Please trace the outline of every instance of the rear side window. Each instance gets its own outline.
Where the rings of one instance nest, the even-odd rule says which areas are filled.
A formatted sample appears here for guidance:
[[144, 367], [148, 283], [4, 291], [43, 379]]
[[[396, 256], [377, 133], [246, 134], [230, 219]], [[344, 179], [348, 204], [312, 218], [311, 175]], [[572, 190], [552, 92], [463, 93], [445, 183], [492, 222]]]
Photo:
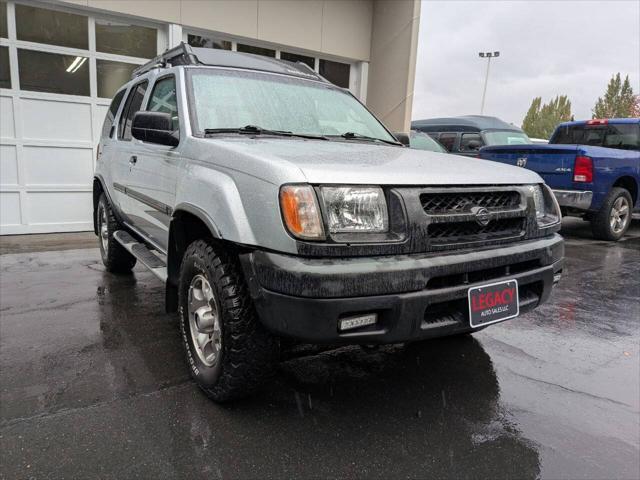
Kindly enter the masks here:
[[148, 81], [145, 81], [138, 84], [132, 88], [127, 99], [123, 113], [120, 118], [119, 129], [119, 138], [127, 141], [131, 140], [131, 127], [133, 116], [136, 112], [140, 110], [145, 94], [148, 85]]
[[482, 136], [478, 133], [465, 133], [461, 135], [460, 151], [466, 151], [464, 152], [477, 151], [483, 144]]
[[148, 111], [168, 113], [171, 115], [172, 121], [172, 126], [173, 130], [177, 130], [179, 125], [176, 89], [175, 76], [168, 76], [157, 81], [154, 86], [151, 95], [147, 108]]
[[117, 92], [113, 99], [107, 112], [105, 120], [103, 124], [102, 133], [102, 138], [108, 137], [111, 138], [113, 137], [112, 131], [111, 131], [115, 117], [124, 96], [125, 90], [120, 90], [122, 91]]
[[457, 137], [457, 133], [441, 133], [438, 139], [438, 140], [442, 146], [443, 145], [449, 152], [453, 151], [455, 142]]

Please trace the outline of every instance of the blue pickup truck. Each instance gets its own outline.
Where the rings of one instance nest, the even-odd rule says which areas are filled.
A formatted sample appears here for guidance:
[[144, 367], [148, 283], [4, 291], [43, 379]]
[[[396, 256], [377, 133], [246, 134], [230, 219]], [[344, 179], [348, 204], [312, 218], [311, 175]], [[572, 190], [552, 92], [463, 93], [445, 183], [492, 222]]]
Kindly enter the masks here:
[[517, 145], [484, 147], [478, 152], [480, 158], [516, 165], [537, 172], [553, 190], [564, 215], [580, 216], [590, 221], [595, 238], [616, 241], [623, 236], [630, 224], [633, 210], [639, 208], [640, 162], [640, 118], [624, 118], [566, 122], [558, 125], [548, 144]]

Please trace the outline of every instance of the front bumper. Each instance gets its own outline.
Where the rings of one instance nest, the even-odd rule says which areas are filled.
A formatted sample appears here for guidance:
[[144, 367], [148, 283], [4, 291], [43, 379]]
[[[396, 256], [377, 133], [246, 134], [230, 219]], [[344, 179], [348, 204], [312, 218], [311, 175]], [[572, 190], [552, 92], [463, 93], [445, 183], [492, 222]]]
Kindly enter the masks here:
[[564, 190], [552, 190], [557, 200], [560, 207], [564, 207], [573, 208], [581, 210], [588, 210], [591, 206], [593, 195], [593, 191]]
[[[311, 259], [258, 251], [241, 255], [241, 262], [258, 315], [263, 324], [275, 333], [314, 343], [396, 343], [471, 331], [468, 318], [467, 293], [469, 287], [511, 279], [518, 279], [521, 313], [527, 312], [548, 299], [556, 277], [562, 271], [564, 248], [562, 237], [555, 235], [499, 248], [443, 254], [423, 254], [360, 258]], [[351, 331], [340, 332], [338, 326], [342, 318], [377, 312], [378, 323]]]

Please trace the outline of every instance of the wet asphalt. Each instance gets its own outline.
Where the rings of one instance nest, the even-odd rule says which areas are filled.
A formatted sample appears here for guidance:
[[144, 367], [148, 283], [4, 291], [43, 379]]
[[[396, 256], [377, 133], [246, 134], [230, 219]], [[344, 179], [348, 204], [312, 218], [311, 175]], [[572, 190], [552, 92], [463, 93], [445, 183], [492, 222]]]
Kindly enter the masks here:
[[93, 237], [4, 237], [0, 265], [0, 478], [386, 478], [627, 478], [640, 478], [640, 222], [635, 221], [628, 237], [618, 244], [592, 240], [587, 223], [569, 219], [563, 231], [568, 243], [565, 276], [548, 304], [525, 316], [490, 327], [467, 338], [439, 339], [406, 346], [389, 346], [370, 352], [355, 346], [300, 356], [281, 363], [275, 381], [256, 397], [222, 407], [209, 401], [189, 378], [175, 319], [163, 313], [163, 285], [139, 266], [131, 276], [117, 276], [104, 272]]

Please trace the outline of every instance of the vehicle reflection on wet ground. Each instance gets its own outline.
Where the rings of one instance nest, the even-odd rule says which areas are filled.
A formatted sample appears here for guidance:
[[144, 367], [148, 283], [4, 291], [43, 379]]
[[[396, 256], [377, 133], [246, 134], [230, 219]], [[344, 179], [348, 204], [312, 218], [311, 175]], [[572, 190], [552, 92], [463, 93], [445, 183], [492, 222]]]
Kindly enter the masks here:
[[294, 355], [282, 363], [274, 382], [255, 398], [220, 407], [207, 399], [189, 379], [174, 318], [163, 313], [163, 286], [150, 274], [138, 267], [133, 276], [118, 277], [104, 272], [96, 248], [62, 251], [25, 252], [0, 256], [0, 477], [203, 478], [309, 478], [313, 477], [420, 478], [637, 478], [640, 471], [639, 347], [640, 343], [640, 225], [636, 222], [626, 240], [616, 244], [591, 240], [586, 222], [569, 221], [563, 232], [567, 238], [567, 264], [563, 280], [548, 303], [529, 315], [488, 328], [474, 335], [370, 350], [356, 347]]

